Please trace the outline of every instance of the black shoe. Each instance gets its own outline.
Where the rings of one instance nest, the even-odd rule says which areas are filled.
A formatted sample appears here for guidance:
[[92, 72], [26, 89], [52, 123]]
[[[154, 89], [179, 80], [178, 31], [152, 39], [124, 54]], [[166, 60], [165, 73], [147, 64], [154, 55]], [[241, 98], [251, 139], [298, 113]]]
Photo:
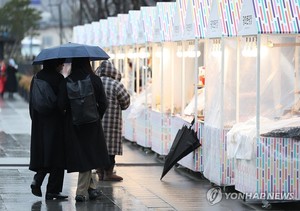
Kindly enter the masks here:
[[68, 196], [60, 194], [61, 193], [46, 193], [46, 200], [52, 200], [56, 199], [59, 200], [67, 199], [68, 197]]
[[42, 197], [41, 187], [39, 185], [38, 186], [36, 181], [34, 178], [31, 184], [31, 190], [33, 195], [40, 197]]
[[102, 191], [95, 189], [89, 188], [88, 190], [89, 198], [90, 200], [94, 200], [98, 198], [100, 195], [101, 197]]
[[83, 202], [87, 201], [87, 198], [85, 196], [81, 195], [76, 195], [75, 199], [77, 203], [78, 202]]

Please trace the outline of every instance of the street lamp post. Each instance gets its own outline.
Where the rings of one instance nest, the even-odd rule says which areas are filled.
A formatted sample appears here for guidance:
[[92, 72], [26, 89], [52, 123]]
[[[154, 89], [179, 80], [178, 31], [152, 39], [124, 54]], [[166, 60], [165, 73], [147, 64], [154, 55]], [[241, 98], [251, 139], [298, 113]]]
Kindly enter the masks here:
[[59, 18], [59, 27], [60, 33], [59, 31], [60, 39], [60, 44], [64, 43], [63, 42], [63, 27], [62, 18], [62, 14], [61, 7], [62, 3], [60, 3], [58, 4]]

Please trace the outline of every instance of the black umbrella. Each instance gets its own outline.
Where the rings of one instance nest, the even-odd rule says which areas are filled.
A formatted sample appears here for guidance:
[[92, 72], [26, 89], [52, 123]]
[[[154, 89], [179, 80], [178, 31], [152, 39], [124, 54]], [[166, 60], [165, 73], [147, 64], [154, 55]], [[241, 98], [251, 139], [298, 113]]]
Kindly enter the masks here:
[[192, 129], [191, 128], [194, 122], [194, 119], [190, 127], [188, 127], [185, 125], [178, 131], [172, 145], [170, 150], [165, 160], [164, 167], [160, 180], [164, 177], [173, 166], [180, 160], [187, 155], [192, 152], [200, 146], [200, 143], [198, 138], [197, 137], [197, 133]]
[[105, 60], [109, 59], [109, 56], [104, 50], [97, 46], [88, 45], [73, 43], [66, 43], [68, 44], [63, 44], [59, 46], [50, 48], [44, 49], [40, 52], [34, 60], [32, 64], [34, 65], [41, 64], [46, 60], [61, 58], [69, 59], [74, 58], [88, 58], [92, 61], [99, 60]]

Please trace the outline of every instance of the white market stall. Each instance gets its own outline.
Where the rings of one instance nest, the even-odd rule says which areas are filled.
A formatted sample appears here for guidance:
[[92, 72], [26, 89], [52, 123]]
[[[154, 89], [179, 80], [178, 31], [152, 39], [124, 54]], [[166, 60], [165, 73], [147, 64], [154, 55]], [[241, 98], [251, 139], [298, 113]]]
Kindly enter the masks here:
[[[234, 160], [227, 157], [227, 144], [226, 140], [228, 132], [236, 121], [235, 115], [236, 105], [235, 95], [236, 91], [235, 85], [235, 81], [237, 69], [237, 41], [236, 37], [237, 33], [237, 28], [240, 17], [240, 13], [242, 0], [235, 0], [225, 1], [219, 0], [212, 2], [212, 6], [209, 21], [207, 33], [208, 38], [207, 43], [205, 89], [205, 117], [204, 128], [202, 128], [203, 134], [202, 149], [203, 147], [204, 176], [214, 184], [224, 187], [234, 185]], [[231, 13], [226, 12], [231, 10]]]
[[135, 95], [134, 84], [135, 79], [134, 77], [134, 73], [136, 70], [136, 62], [132, 61], [136, 59], [136, 50], [135, 46], [134, 39], [137, 39], [137, 27], [133, 26], [136, 21], [138, 12], [136, 11], [129, 11], [128, 15], [124, 22], [120, 20], [120, 24], [123, 22], [123, 27], [125, 27], [124, 32], [127, 34], [123, 36], [127, 37], [126, 38], [126, 46], [124, 46], [125, 60], [124, 58], [125, 72], [125, 77], [126, 75], [124, 82], [127, 89], [131, 96], [131, 104], [128, 109], [122, 112], [123, 118], [123, 122], [124, 138], [132, 142], [136, 142], [135, 131], [136, 133], [136, 131], [134, 127], [135, 123], [135, 118], [128, 118], [129, 113], [130, 114], [132, 106], [133, 100], [134, 102], [133, 96]]
[[135, 142], [139, 145], [143, 147], [150, 148], [151, 146], [150, 137], [149, 139], [150, 134], [149, 121], [148, 108], [151, 104], [151, 90], [150, 75], [147, 74], [151, 68], [151, 64], [149, 62], [151, 61], [150, 56], [151, 49], [146, 45], [146, 28], [150, 32], [151, 25], [145, 25], [145, 18], [152, 14], [153, 8], [142, 7], [140, 11], [135, 11], [135, 19], [132, 20], [133, 33], [135, 42], [134, 41], [135, 50], [135, 56], [131, 58], [134, 60], [135, 66], [134, 74], [135, 78], [134, 83], [135, 91], [132, 102], [131, 106], [131, 110], [129, 115], [134, 121], [133, 125], [135, 132]]
[[152, 105], [150, 110], [149, 108], [150, 126], [151, 131], [150, 133], [151, 149], [159, 155], [167, 155], [171, 146], [172, 142], [170, 135], [171, 124], [170, 119], [171, 103], [172, 87], [170, 78], [172, 70], [174, 67], [175, 63], [174, 59], [176, 54], [175, 49], [175, 44], [170, 42], [171, 40], [171, 33], [173, 25], [173, 21], [172, 19], [174, 15], [176, 3], [174, 2], [158, 2], [156, 6], [157, 10], [154, 19], [154, 32], [152, 48]]
[[[172, 39], [175, 41], [182, 41], [177, 44], [177, 58], [181, 63], [180, 73], [174, 73], [174, 77], [175, 85], [174, 83], [173, 105], [174, 109], [172, 112], [173, 115], [171, 119], [171, 138], [173, 141], [179, 129], [184, 125], [189, 125], [193, 118], [197, 119], [193, 128], [198, 132], [198, 136], [201, 141], [199, 130], [198, 130], [200, 123], [197, 115], [202, 113], [204, 108], [204, 93], [203, 89], [199, 89], [199, 79], [198, 75], [199, 67], [204, 65], [204, 39], [204, 33], [207, 23], [206, 17], [209, 16], [209, 3], [205, 1], [194, 2], [196, 1], [177, 1], [177, 15], [175, 15], [174, 20], [174, 31]], [[178, 163], [183, 166], [194, 171], [202, 171], [203, 167], [202, 163], [202, 149], [200, 146], [198, 149], [181, 159]], [[176, 35], [175, 29], [181, 32], [180, 36]], [[180, 20], [185, 20], [181, 22]]]
[[235, 176], [235, 189], [243, 193], [258, 195], [260, 200], [278, 200], [287, 201], [300, 199], [300, 182], [299, 178], [300, 164], [300, 142], [297, 130], [300, 126], [299, 109], [299, 94], [300, 52], [299, 21], [300, 1], [271, 1], [261, 2], [246, 0], [243, 5], [238, 35], [240, 35], [239, 64], [239, 71], [237, 79], [237, 117], [238, 121], [228, 133], [227, 143], [228, 147], [228, 156], [236, 159], [234, 172]]

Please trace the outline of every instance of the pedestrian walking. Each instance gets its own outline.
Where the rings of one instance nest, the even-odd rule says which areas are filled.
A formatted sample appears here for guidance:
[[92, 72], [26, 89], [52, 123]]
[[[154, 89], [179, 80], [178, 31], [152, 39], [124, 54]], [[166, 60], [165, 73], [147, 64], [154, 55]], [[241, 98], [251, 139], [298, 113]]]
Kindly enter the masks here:
[[[36, 110], [36, 105], [33, 105], [32, 90], [34, 80], [32, 80], [30, 88], [29, 111], [32, 122], [31, 131], [30, 166], [29, 164], [29, 169], [36, 172], [33, 179], [31, 186], [32, 193], [37, 196], [42, 197], [41, 186], [46, 175], [49, 173], [49, 176], [46, 191], [46, 200], [61, 199], [66, 199], [68, 196], [61, 194], [63, 186], [65, 163], [65, 152], [63, 130], [63, 120], [64, 118], [57, 105], [47, 113], [43, 113]], [[63, 66], [64, 59], [56, 59], [52, 60], [47, 60], [43, 62], [43, 69], [36, 74], [36, 78], [47, 82], [53, 90], [56, 95], [58, 95], [60, 84], [64, 81], [64, 77], [60, 72]]]
[[[94, 200], [100, 195], [100, 191], [96, 189], [96, 185], [93, 181], [92, 176], [92, 170], [101, 167], [106, 167], [110, 164], [106, 144], [102, 127], [101, 120], [107, 107], [107, 100], [101, 79], [94, 74], [88, 58], [73, 58], [71, 66], [71, 74], [66, 78], [65, 83], [62, 87], [59, 97], [59, 102], [61, 110], [65, 110], [65, 138], [67, 149], [67, 172], [79, 172], [78, 177], [78, 181], [75, 200], [78, 202], [83, 202], [89, 199]], [[90, 78], [93, 87], [93, 91], [98, 107], [99, 116], [98, 120], [84, 124], [74, 124], [74, 112], [76, 110], [71, 107], [71, 97], [67, 95], [69, 94], [68, 85], [69, 81], [75, 83], [86, 79]]]
[[105, 91], [108, 101], [108, 107], [103, 117], [102, 122], [105, 137], [111, 164], [109, 168], [103, 169], [96, 169], [100, 180], [101, 179], [111, 181], [120, 181], [124, 179], [120, 176], [119, 176], [114, 173], [115, 159], [115, 155], [123, 155], [122, 136], [122, 111], [128, 108], [130, 104], [130, 96], [125, 87], [121, 82], [121, 75], [119, 71], [115, 68], [111, 61], [106, 60], [101, 63], [100, 67], [97, 68], [96, 73], [102, 80]]
[[9, 99], [13, 99], [13, 95], [17, 90], [17, 81], [16, 74], [18, 71], [17, 66], [13, 58], [10, 58], [7, 67], [7, 79], [5, 89], [6, 92], [8, 92], [9, 96], [8, 95]]

